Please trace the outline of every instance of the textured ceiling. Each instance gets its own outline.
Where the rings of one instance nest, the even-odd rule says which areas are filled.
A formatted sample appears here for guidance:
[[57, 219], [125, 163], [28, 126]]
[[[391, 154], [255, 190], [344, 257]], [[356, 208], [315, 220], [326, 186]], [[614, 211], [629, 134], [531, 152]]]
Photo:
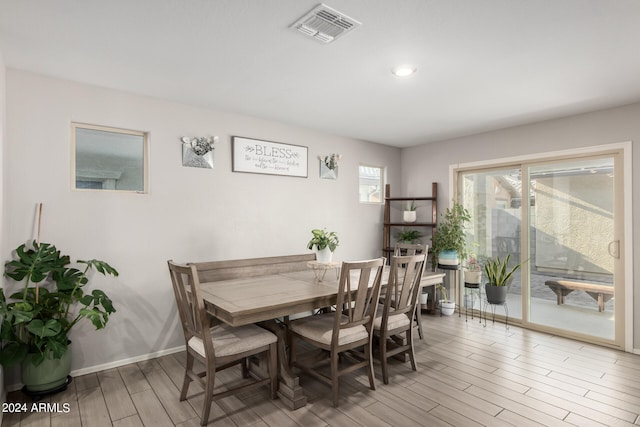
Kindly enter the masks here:
[[[0, 49], [6, 66], [38, 73], [204, 107], [261, 117], [345, 136], [403, 147], [640, 101], [640, 0], [327, 0], [327, 5], [363, 23], [360, 27], [330, 45], [311, 40], [287, 27], [319, 3], [305, 0], [135, 0], [0, 0]], [[389, 70], [402, 62], [417, 66], [418, 72], [410, 78], [395, 78]]]

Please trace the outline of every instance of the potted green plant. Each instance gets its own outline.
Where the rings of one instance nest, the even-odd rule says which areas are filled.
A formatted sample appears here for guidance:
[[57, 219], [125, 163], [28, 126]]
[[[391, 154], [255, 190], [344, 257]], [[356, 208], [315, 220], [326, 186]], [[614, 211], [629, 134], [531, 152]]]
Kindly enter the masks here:
[[464, 267], [464, 282], [467, 283], [477, 285], [481, 283], [482, 275], [482, 266], [475, 255], [470, 255], [467, 262]]
[[411, 201], [403, 212], [403, 221], [406, 222], [411, 223], [416, 221], [417, 217], [417, 207], [415, 201]]
[[333, 253], [339, 244], [339, 238], [335, 232], [327, 232], [326, 229], [314, 229], [310, 231], [313, 235], [307, 246], [311, 250], [315, 250], [316, 254], [316, 261], [323, 263], [327, 263], [331, 262], [332, 256]]
[[455, 311], [455, 302], [448, 299], [447, 294], [447, 288], [443, 284], [439, 284], [435, 286], [441, 291], [441, 298], [439, 302], [440, 304], [441, 313], [444, 315], [452, 315]]
[[419, 240], [422, 236], [421, 232], [417, 230], [403, 230], [402, 232], [398, 233], [397, 238], [399, 242], [413, 244]]
[[111, 314], [116, 311], [110, 298], [101, 290], [96, 289], [85, 293], [84, 288], [89, 280], [89, 272], [94, 269], [104, 275], [118, 276], [118, 272], [106, 262], [94, 259], [76, 261], [80, 268], [72, 267], [69, 255], [63, 255], [53, 244], [33, 242], [30, 246], [20, 245], [15, 251], [15, 258], [5, 264], [5, 276], [22, 283], [22, 288], [6, 297], [6, 285], [0, 293], [1, 337], [4, 345], [0, 351], [0, 363], [4, 368], [22, 362], [22, 381], [30, 393], [56, 389], [66, 384], [71, 364], [71, 357], [69, 331], [83, 319], [88, 319], [96, 329], [104, 328]]
[[510, 268], [508, 266], [511, 255], [509, 254], [503, 261], [499, 257], [487, 259], [484, 265], [484, 272], [488, 282], [485, 286], [485, 290], [487, 297], [487, 301], [492, 304], [503, 304], [505, 303], [508, 290], [508, 286], [511, 282], [513, 278], [513, 274], [521, 267], [521, 263], [516, 264]]
[[445, 214], [441, 215], [441, 219], [436, 228], [432, 238], [432, 251], [434, 258], [434, 263], [449, 265], [458, 265], [461, 259], [466, 259], [467, 255], [467, 245], [465, 231], [465, 226], [471, 220], [470, 213], [459, 202], [454, 201], [453, 205], [446, 210]]

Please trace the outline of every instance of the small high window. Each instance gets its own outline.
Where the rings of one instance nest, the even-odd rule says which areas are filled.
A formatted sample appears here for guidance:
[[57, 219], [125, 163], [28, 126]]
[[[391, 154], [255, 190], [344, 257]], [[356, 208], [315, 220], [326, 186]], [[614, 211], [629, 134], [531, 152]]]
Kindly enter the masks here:
[[359, 201], [362, 203], [382, 203], [384, 199], [384, 167], [365, 165], [359, 165]]
[[72, 185], [73, 189], [94, 190], [107, 190], [141, 192], [146, 193], [148, 189], [147, 168], [147, 134], [143, 132], [92, 125], [72, 123]]

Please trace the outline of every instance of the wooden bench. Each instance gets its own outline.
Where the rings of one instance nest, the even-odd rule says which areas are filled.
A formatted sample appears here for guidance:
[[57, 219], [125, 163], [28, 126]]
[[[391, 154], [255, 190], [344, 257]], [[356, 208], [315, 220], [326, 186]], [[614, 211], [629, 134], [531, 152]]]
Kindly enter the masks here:
[[190, 264], [195, 265], [201, 282], [211, 282], [246, 277], [251, 277], [286, 273], [298, 271], [308, 270], [307, 263], [316, 260], [315, 252], [310, 254], [267, 257], [261, 258], [230, 260], [205, 262], [195, 262]]
[[614, 294], [614, 286], [564, 280], [548, 280], [544, 283], [557, 295], [557, 304], [560, 305], [564, 303], [564, 297], [575, 290], [583, 291], [590, 295], [592, 298], [598, 302], [598, 312], [604, 312], [604, 304], [612, 298]]

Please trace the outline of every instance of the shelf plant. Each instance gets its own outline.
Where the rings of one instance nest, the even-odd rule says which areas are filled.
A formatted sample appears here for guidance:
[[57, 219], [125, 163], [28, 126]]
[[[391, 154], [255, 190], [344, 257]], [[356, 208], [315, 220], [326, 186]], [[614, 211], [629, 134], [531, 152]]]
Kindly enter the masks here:
[[412, 244], [419, 240], [419, 239], [423, 237], [422, 233], [420, 231], [416, 230], [403, 230], [402, 232], [398, 233], [397, 238], [399, 242], [407, 243]]

